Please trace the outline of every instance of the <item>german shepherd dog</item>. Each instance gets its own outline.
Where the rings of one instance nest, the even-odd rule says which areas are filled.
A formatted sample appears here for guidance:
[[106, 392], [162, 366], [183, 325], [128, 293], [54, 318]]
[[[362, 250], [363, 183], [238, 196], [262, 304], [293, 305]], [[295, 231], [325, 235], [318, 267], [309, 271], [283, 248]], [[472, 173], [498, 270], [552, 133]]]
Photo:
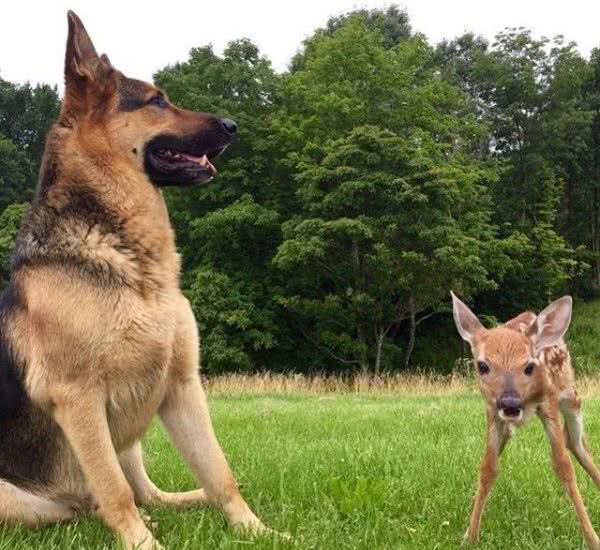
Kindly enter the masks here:
[[[212, 162], [230, 143], [237, 127], [233, 121], [209, 114], [186, 111], [172, 105], [162, 91], [150, 84], [128, 78], [114, 68], [106, 55], [99, 56], [78, 16], [69, 11], [65, 69], [65, 93], [58, 121], [49, 132], [35, 201], [26, 216], [18, 236], [9, 284], [0, 299], [0, 521], [36, 526], [69, 519], [84, 511], [95, 510], [129, 548], [159, 548], [135, 506], [156, 502], [180, 507], [208, 503], [218, 506], [232, 524], [256, 533], [267, 530], [242, 498], [213, 430], [199, 374], [199, 340], [193, 314], [179, 287], [180, 262], [161, 190], [162, 186], [203, 184], [217, 174]], [[152, 483], [145, 471], [140, 441], [156, 413], [203, 489], [180, 493], [164, 493]]]

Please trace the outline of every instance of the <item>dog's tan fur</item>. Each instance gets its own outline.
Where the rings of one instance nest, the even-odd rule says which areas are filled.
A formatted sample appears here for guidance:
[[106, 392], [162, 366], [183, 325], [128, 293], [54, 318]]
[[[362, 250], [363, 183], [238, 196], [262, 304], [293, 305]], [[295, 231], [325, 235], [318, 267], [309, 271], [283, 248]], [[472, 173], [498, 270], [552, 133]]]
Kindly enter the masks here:
[[[478, 374], [478, 383], [486, 404], [487, 430], [485, 451], [481, 462], [478, 488], [464, 542], [475, 544], [479, 541], [480, 523], [486, 500], [498, 474], [498, 460], [515, 427], [520, 426], [534, 414], [538, 415], [544, 426], [550, 442], [553, 467], [575, 508], [586, 542], [590, 548], [600, 549], [600, 541], [591, 523], [577, 486], [575, 474], [567, 449], [569, 449], [596, 484], [600, 488], [600, 472], [594, 463], [584, 436], [581, 403], [575, 388], [575, 378], [568, 349], [563, 337], [570, 323], [572, 302], [568, 296], [553, 303], [537, 316], [531, 312], [527, 312], [496, 328], [486, 330], [467, 306], [453, 294], [454, 317], [460, 334], [470, 344], [477, 368], [482, 363], [488, 370]], [[515, 419], [501, 414], [502, 395], [508, 390], [520, 399], [521, 413]], [[560, 420], [561, 412], [564, 418], [564, 433]]]
[[[106, 56], [98, 57], [80, 20], [70, 11], [66, 66], [66, 92], [59, 120], [49, 134], [37, 199], [21, 229], [10, 287], [0, 314], [0, 334], [25, 396], [14, 399], [19, 405], [4, 420], [0, 413], [0, 426], [22, 435], [23, 447], [48, 441], [44, 459], [24, 456], [32, 464], [24, 467], [5, 458], [5, 470], [14, 473], [9, 481], [0, 469], [0, 519], [34, 526], [73, 518], [78, 512], [94, 509], [122, 539], [127, 547], [147, 549], [159, 546], [144, 523], [136, 506], [156, 501], [181, 507], [208, 502], [221, 507], [231, 523], [257, 532], [265, 529], [241, 496], [214, 433], [200, 380], [197, 327], [189, 304], [179, 289], [180, 263], [162, 192], [148, 180], [142, 154], [147, 143], [159, 134], [212, 136], [217, 117], [181, 110], [169, 104], [168, 109], [122, 109], [123, 99], [141, 101], [160, 92], [152, 85], [130, 80], [112, 68]], [[157, 412], [175, 445], [204, 489], [171, 495], [160, 490], [149, 480], [143, 465], [140, 440]]]

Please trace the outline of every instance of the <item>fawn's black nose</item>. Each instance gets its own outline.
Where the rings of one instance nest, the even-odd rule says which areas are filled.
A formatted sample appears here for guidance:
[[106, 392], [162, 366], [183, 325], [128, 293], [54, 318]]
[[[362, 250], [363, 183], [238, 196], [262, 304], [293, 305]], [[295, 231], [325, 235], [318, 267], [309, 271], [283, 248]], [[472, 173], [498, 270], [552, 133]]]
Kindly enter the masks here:
[[225, 119], [221, 119], [221, 123], [226, 132], [230, 135], [236, 134], [237, 130], [237, 125], [234, 121], [230, 119], [224, 118]]
[[504, 392], [500, 397], [497, 402], [498, 409], [502, 410], [505, 416], [510, 417], [515, 417], [520, 415], [522, 408], [522, 401], [520, 397], [517, 393], [513, 392]]

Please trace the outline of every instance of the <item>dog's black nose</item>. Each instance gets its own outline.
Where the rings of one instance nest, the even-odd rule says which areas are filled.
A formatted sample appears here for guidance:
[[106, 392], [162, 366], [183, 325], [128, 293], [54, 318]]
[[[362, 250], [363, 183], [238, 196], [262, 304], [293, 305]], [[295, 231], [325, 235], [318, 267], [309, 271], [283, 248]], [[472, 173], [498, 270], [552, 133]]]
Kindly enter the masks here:
[[518, 416], [522, 408], [522, 401], [519, 395], [514, 392], [504, 392], [500, 397], [497, 402], [498, 408], [502, 410], [508, 416]]
[[226, 132], [231, 135], [235, 134], [237, 131], [237, 125], [233, 120], [224, 118], [226, 119], [221, 119], [221, 123]]

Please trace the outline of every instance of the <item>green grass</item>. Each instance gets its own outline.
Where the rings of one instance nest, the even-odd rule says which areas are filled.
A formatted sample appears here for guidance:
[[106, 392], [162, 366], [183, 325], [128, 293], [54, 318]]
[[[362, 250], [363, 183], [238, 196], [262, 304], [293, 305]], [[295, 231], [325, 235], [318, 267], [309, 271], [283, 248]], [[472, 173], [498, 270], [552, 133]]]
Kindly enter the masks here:
[[[482, 404], [478, 395], [434, 396], [287, 395], [215, 395], [210, 398], [216, 430], [249, 503], [268, 525], [298, 538], [289, 546], [268, 537], [250, 542], [227, 529], [222, 515], [211, 508], [176, 512], [158, 506], [149, 510], [156, 535], [167, 548], [275, 548], [288, 547], [324, 549], [385, 548], [422, 549], [457, 548], [466, 527], [470, 504], [476, 482], [478, 461], [483, 445], [484, 420]], [[540, 424], [535, 420], [518, 432], [503, 456], [500, 478], [492, 493], [482, 524], [481, 548], [582, 549], [582, 539], [574, 513], [550, 467], [547, 445]], [[86, 518], [69, 525], [56, 526], [34, 531], [11, 527], [0, 527], [0, 549], [32, 549], [117, 548], [108, 530], [95, 518]], [[194, 481], [158, 426], [153, 427], [145, 442], [149, 475], [164, 489], [179, 490], [194, 488]], [[582, 493], [596, 527], [600, 529], [600, 493], [577, 466]], [[585, 409], [592, 449], [600, 459], [600, 401], [587, 401]]]
[[578, 374], [590, 374], [600, 372], [600, 300], [596, 300], [591, 302], [579, 303], [575, 305], [572, 324], [568, 333], [568, 337], [571, 348], [571, 352], [575, 360], [575, 364]]

